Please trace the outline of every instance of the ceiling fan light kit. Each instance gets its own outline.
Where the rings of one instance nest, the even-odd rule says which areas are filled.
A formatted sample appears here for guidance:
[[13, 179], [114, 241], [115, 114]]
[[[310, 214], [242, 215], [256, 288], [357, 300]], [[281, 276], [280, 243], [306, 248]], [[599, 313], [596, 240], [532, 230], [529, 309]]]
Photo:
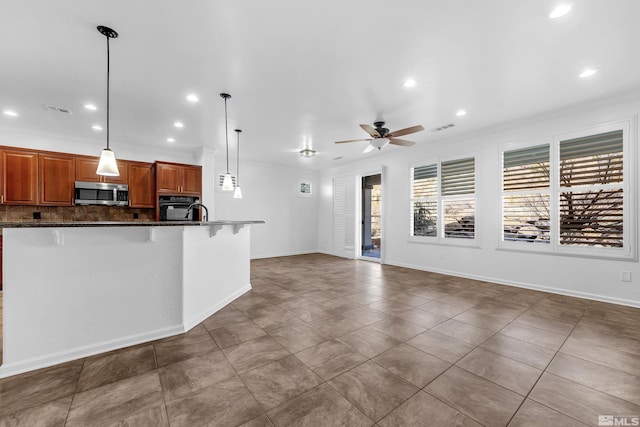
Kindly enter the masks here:
[[365, 154], [376, 149], [380, 150], [389, 144], [408, 147], [415, 145], [415, 142], [410, 141], [397, 138], [397, 137], [416, 133], [424, 130], [424, 127], [420, 125], [398, 130], [393, 132], [389, 132], [389, 129], [384, 127], [385, 123], [386, 122], [378, 121], [374, 123], [375, 128], [367, 124], [361, 124], [360, 126], [364, 131], [368, 133], [371, 138], [341, 141], [337, 141], [336, 144], [366, 141], [370, 144], [364, 151]]
[[109, 39], [118, 37], [118, 33], [109, 27], [103, 26], [98, 26], [97, 28], [100, 33], [106, 37], [107, 43], [107, 92], [106, 113], [107, 117], [106, 126], [106, 135], [107, 143], [106, 147], [102, 150], [96, 172], [97, 175], [110, 176], [120, 176], [119, 171], [114, 152], [109, 148], [109, 122], [110, 106], [109, 102], [110, 98], [110, 62]]

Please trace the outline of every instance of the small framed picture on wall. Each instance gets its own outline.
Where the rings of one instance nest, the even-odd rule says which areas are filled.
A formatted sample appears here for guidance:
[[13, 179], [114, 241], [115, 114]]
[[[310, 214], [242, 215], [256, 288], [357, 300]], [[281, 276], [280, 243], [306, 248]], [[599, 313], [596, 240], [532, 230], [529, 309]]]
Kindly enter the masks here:
[[310, 180], [304, 179], [299, 179], [298, 182], [297, 188], [298, 196], [301, 197], [311, 197], [312, 195], [312, 184]]

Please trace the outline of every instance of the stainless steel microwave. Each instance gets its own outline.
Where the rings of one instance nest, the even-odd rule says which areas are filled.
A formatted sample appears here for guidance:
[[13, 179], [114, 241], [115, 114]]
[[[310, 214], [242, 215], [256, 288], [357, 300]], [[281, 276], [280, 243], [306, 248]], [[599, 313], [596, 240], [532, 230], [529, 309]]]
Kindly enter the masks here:
[[99, 205], [122, 206], [129, 206], [129, 194], [128, 185], [124, 184], [103, 183], [75, 181], [75, 205]]

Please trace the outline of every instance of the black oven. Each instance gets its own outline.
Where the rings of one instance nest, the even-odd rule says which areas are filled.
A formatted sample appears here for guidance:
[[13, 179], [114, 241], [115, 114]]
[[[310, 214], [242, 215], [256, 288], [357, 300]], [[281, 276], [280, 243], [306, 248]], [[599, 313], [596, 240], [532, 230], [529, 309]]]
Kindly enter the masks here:
[[188, 208], [194, 203], [199, 203], [199, 197], [179, 196], [160, 196], [159, 201], [160, 221], [200, 221], [200, 209], [198, 205], [189, 210]]

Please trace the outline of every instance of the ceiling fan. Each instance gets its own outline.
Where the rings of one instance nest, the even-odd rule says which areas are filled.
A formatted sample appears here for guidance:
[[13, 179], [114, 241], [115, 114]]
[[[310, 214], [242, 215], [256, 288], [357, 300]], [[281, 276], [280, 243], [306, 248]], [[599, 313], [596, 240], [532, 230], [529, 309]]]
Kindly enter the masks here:
[[371, 138], [339, 141], [335, 144], [365, 141], [369, 141], [369, 145], [364, 151], [364, 153], [370, 152], [376, 148], [379, 150], [389, 144], [404, 146], [412, 146], [416, 143], [411, 141], [396, 138], [402, 136], [419, 132], [424, 130], [424, 127], [419, 125], [391, 132], [386, 128], [384, 128], [385, 122], [379, 121], [374, 123], [375, 128], [374, 128], [367, 124], [360, 124], [360, 127], [371, 136]]

